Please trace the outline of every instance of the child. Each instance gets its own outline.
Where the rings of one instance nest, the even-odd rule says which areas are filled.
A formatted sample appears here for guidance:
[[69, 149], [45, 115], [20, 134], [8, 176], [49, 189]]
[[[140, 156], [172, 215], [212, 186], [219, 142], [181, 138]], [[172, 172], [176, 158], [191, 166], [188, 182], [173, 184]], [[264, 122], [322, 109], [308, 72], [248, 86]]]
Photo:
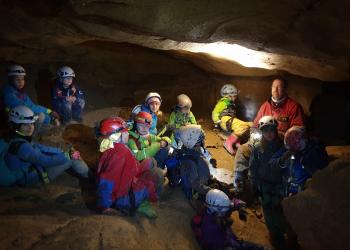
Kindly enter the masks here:
[[280, 164], [290, 157], [290, 153], [284, 153], [283, 142], [281, 138], [279, 138], [277, 129], [278, 123], [272, 116], [264, 116], [259, 121], [258, 126], [262, 133], [261, 142], [252, 149], [249, 166], [251, 173], [253, 187], [261, 200], [264, 215], [267, 228], [268, 228], [272, 242], [276, 249], [285, 249], [285, 239], [284, 235], [287, 234], [292, 242], [295, 236], [284, 215], [281, 203], [284, 195], [283, 180], [283, 165]]
[[157, 162], [158, 167], [163, 168], [168, 155], [170, 140], [168, 137], [159, 137], [150, 133], [150, 129], [152, 122], [152, 118], [151, 114], [141, 111], [135, 116], [134, 123], [134, 131], [130, 131], [130, 137], [128, 143], [129, 148], [131, 149], [135, 156], [138, 161], [141, 161], [145, 159], [150, 157], [154, 157]]
[[58, 148], [50, 147], [39, 144], [32, 141], [32, 136], [35, 128], [34, 124], [37, 118], [33, 112], [27, 106], [17, 106], [10, 110], [9, 117], [10, 126], [13, 131], [13, 135], [10, 141], [7, 155], [5, 157], [6, 164], [10, 170], [19, 170], [23, 172], [23, 178], [19, 179], [17, 183], [22, 186], [35, 186], [41, 183], [47, 184], [66, 170], [71, 169], [82, 178], [88, 179], [89, 170], [86, 164], [80, 157], [80, 153], [77, 151], [73, 151], [69, 153], [64, 153]]
[[54, 89], [52, 94], [53, 98], [52, 102], [54, 109], [60, 116], [62, 120], [63, 124], [66, 124], [72, 120], [72, 119], [80, 123], [82, 120], [83, 111], [85, 106], [85, 99], [83, 93], [73, 81], [75, 76], [74, 70], [66, 65], [58, 70], [57, 74], [57, 78], [56, 85]]
[[236, 199], [230, 200], [226, 194], [220, 190], [216, 189], [212, 189], [206, 194], [205, 203], [205, 208], [200, 211], [197, 215], [192, 218], [191, 226], [196, 238], [202, 249], [209, 250], [219, 249], [242, 250], [261, 250], [265, 248], [250, 243], [239, 240], [233, 232], [231, 227], [233, 222], [230, 216], [233, 211], [238, 210], [240, 219], [246, 220], [245, 204], [243, 201]]
[[286, 196], [293, 195], [303, 190], [304, 190], [307, 180], [318, 170], [322, 169], [327, 166], [328, 162], [328, 156], [324, 146], [321, 143], [314, 139], [308, 138], [304, 127], [298, 126], [294, 126], [287, 130], [284, 139], [284, 143], [287, 150], [291, 152], [291, 157], [283, 164], [287, 168], [285, 180], [285, 184]]
[[[174, 110], [171, 114], [169, 119], [169, 123], [168, 124], [173, 127], [171, 128], [177, 129], [183, 126], [185, 126], [191, 124], [197, 124], [195, 117], [193, 114], [190, 110], [192, 106], [192, 102], [188, 96], [184, 94], [180, 94], [177, 98], [177, 105], [176, 105]], [[172, 144], [175, 144], [175, 140], [174, 135], [171, 136], [172, 142]]]
[[37, 123], [37, 130], [43, 124], [50, 124], [51, 122], [57, 126], [59, 126], [59, 115], [55, 112], [45, 107], [38, 105], [34, 104], [27, 94], [24, 92], [25, 82], [25, 78], [26, 74], [25, 70], [22, 66], [18, 65], [13, 65], [8, 68], [8, 74], [9, 82], [5, 87], [3, 92], [4, 104], [7, 111], [16, 107], [17, 106], [22, 105], [26, 106], [34, 112], [38, 116]]
[[182, 182], [182, 187], [185, 194], [188, 199], [192, 199], [193, 193], [197, 193], [201, 198], [205, 197], [206, 193], [211, 189], [208, 185], [210, 177], [210, 172], [209, 168], [208, 163], [203, 155], [204, 139], [205, 138], [204, 131], [202, 130], [200, 125], [191, 124], [191, 125], [184, 126], [179, 129], [179, 137], [182, 143], [183, 143], [183, 147], [177, 152], [177, 156], [180, 162], [180, 171]]
[[[152, 115], [152, 123], [150, 129], [150, 133], [154, 135], [158, 134], [157, 133], [157, 122], [158, 120], [157, 115], [161, 113], [160, 108], [162, 101], [161, 97], [158, 93], [154, 92], [149, 92], [151, 93], [148, 93], [145, 99], [145, 103], [141, 105], [137, 105], [132, 111], [132, 116], [134, 116], [141, 111], [147, 112], [148, 113]], [[131, 117], [131, 120], [134, 120], [134, 117]]]
[[155, 168], [152, 159], [146, 159], [140, 163], [136, 159], [130, 150], [126, 145], [128, 141], [129, 137], [127, 125], [125, 121], [118, 117], [113, 117], [102, 120], [98, 129], [98, 136], [100, 151], [102, 154], [100, 158], [97, 171], [98, 189], [98, 199], [97, 203], [103, 214], [113, 215], [118, 213], [116, 209], [132, 216], [136, 211], [151, 218], [155, 218], [156, 214], [149, 201], [154, 202], [158, 201], [159, 193], [156, 192], [162, 184], [162, 176], [159, 176], [154, 170]]
[[212, 112], [212, 119], [215, 125], [215, 126], [219, 126], [225, 131], [232, 133], [226, 140], [224, 144], [225, 149], [231, 154], [234, 155], [236, 152], [236, 148], [240, 145], [240, 141], [241, 137], [247, 133], [249, 133], [249, 129], [253, 126], [253, 122], [245, 122], [237, 118], [237, 109], [236, 102], [238, 94], [238, 90], [234, 85], [230, 84], [225, 84], [221, 89], [220, 93], [222, 98], [218, 102]]

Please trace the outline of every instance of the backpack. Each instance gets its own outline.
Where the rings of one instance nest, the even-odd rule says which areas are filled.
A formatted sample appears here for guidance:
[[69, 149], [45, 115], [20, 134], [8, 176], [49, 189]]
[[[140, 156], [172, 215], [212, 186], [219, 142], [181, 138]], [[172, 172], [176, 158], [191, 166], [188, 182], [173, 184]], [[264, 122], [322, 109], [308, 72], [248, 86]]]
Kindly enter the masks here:
[[9, 144], [4, 141], [5, 140], [0, 139], [0, 186], [9, 186], [14, 184], [20, 179], [23, 177], [23, 172], [19, 171], [15, 171], [8, 169], [8, 168], [5, 161], [5, 157], [7, 153], [9, 148]]

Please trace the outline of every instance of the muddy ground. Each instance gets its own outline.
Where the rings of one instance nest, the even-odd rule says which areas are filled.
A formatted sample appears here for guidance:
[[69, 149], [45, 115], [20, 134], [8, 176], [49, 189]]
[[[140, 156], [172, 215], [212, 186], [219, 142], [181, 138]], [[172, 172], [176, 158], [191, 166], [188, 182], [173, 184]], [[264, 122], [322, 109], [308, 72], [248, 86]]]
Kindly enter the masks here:
[[[133, 217], [114, 217], [97, 214], [95, 206], [95, 189], [80, 184], [78, 180], [68, 174], [64, 174], [49, 185], [38, 188], [25, 188], [12, 187], [0, 189], [0, 249], [199, 249], [190, 229], [190, 221], [195, 212], [186, 199], [179, 188], [173, 189], [166, 186], [162, 198], [158, 203], [156, 207], [159, 218], [152, 220], [137, 215]], [[113, 114], [118, 114], [124, 117], [128, 116], [129, 109], [113, 108], [107, 108], [86, 113], [84, 124], [73, 124], [60, 131], [56, 131], [39, 139], [47, 144], [65, 147], [70, 144], [80, 151], [90, 168], [94, 168], [99, 157], [92, 127], [97, 122], [103, 118]], [[239, 238], [263, 245], [271, 249], [266, 228], [263, 221], [254, 210], [249, 209], [247, 222], [240, 221], [237, 214], [233, 214], [234, 223], [233, 229]], [[213, 157], [217, 159], [218, 167], [233, 170], [233, 157], [228, 154], [222, 146], [222, 140], [216, 132], [212, 130], [210, 122], [199, 119], [206, 132], [206, 144]]]

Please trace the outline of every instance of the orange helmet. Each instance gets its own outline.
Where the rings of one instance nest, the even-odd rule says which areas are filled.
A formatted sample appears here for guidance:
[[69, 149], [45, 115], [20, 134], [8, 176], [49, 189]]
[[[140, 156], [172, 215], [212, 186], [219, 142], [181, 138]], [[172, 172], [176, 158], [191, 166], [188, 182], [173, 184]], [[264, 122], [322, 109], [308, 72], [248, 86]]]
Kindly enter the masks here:
[[142, 111], [138, 113], [135, 117], [134, 121], [137, 123], [139, 123], [147, 125], [149, 127], [151, 126], [152, 122], [152, 116], [151, 114], [147, 112]]

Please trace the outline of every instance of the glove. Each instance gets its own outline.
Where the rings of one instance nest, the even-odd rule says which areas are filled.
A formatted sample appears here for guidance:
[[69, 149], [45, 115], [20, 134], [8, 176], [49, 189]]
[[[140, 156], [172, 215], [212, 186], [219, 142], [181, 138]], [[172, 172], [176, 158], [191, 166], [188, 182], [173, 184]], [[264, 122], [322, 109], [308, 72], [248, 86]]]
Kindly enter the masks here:
[[233, 203], [234, 209], [239, 210], [242, 208], [246, 208], [247, 205], [246, 202], [242, 201], [242, 200], [235, 198], [234, 198], [230, 201]]
[[213, 158], [211, 158], [210, 161], [209, 161], [212, 166], [212, 167], [217, 168], [217, 160]]

